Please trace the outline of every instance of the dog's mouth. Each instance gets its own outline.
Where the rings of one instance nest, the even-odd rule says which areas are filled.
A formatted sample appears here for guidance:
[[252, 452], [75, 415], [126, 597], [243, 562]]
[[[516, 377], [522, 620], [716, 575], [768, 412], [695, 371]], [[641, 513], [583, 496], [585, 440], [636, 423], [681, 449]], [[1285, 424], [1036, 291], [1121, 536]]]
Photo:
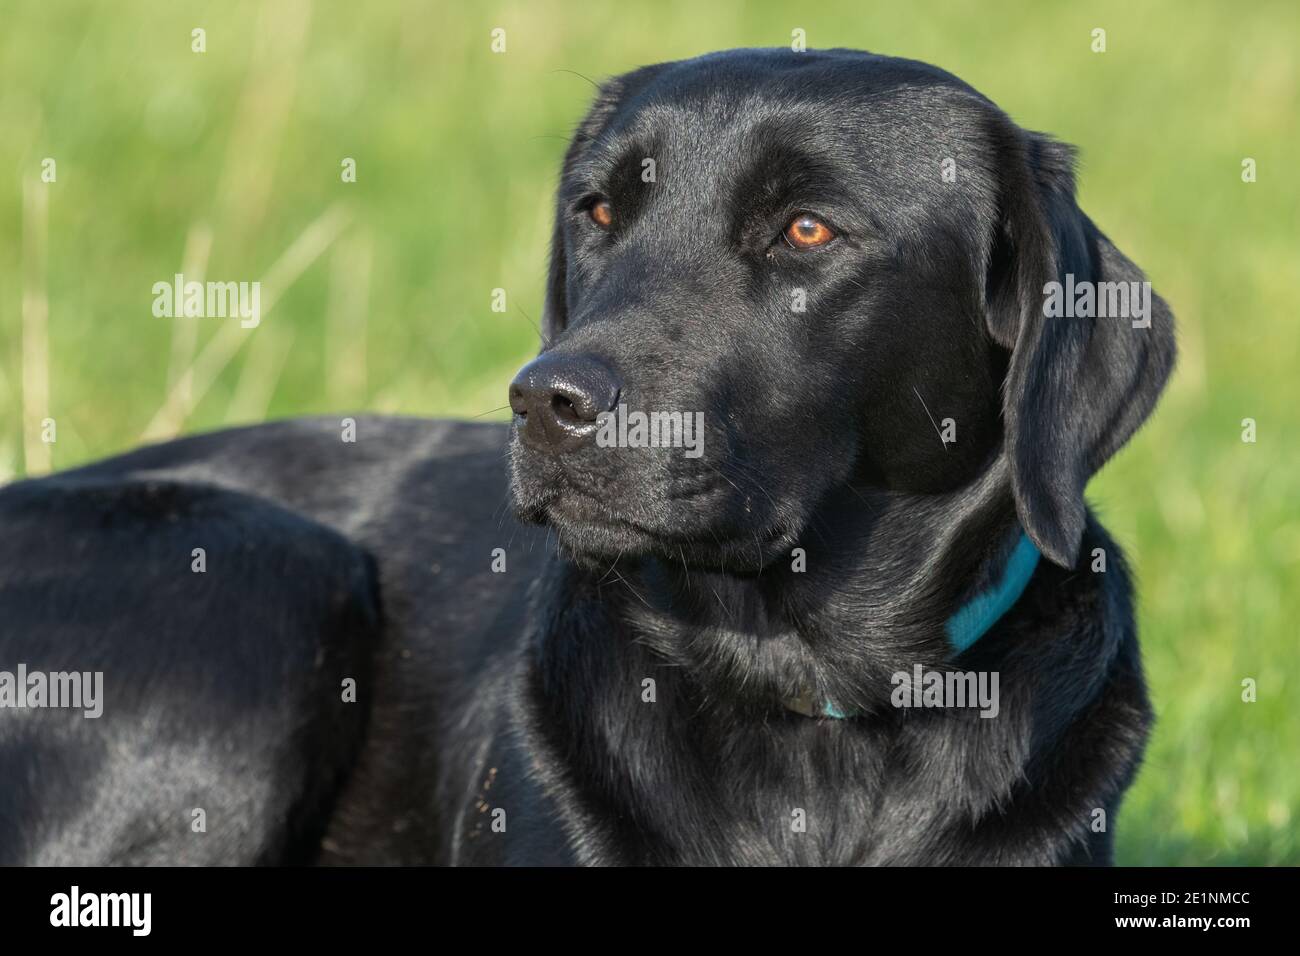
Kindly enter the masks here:
[[569, 556], [583, 563], [590, 561], [607, 562], [621, 557], [657, 557], [669, 562], [702, 569], [743, 572], [759, 571], [783, 550], [786, 532], [778, 527], [756, 530], [746, 535], [701, 534], [687, 530], [669, 531], [644, 527], [628, 519], [583, 516], [575, 518], [563, 505], [552, 505], [547, 510], [544, 522], [556, 530], [560, 544]]
[[[512, 486], [517, 515], [522, 521], [552, 527], [564, 553], [581, 563], [607, 562], [622, 557], [652, 556], [694, 567], [744, 572], [757, 570], [787, 552], [795, 534], [774, 520], [748, 512], [736, 500], [736, 492], [723, 481], [696, 482], [691, 485], [629, 494], [578, 487], [562, 469], [557, 469], [542, 483], [517, 476]], [[734, 517], [739, 510], [744, 520]]]

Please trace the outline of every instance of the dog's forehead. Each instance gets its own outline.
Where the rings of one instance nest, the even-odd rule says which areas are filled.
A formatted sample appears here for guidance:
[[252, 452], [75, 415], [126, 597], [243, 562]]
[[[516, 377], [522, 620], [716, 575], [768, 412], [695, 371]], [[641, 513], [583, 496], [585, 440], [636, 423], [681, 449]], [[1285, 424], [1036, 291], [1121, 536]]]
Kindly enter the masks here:
[[787, 50], [738, 50], [662, 65], [622, 77], [613, 84], [615, 95], [589, 139], [591, 159], [612, 161], [628, 149], [704, 169], [759, 153], [764, 147], [778, 142], [851, 163], [891, 155], [912, 163], [971, 153], [983, 142], [982, 119], [990, 104], [954, 76], [922, 63], [849, 51], [793, 53]]
[[650, 67], [619, 78], [630, 89], [637, 88], [649, 98], [685, 102], [718, 102], [721, 98], [742, 99], [822, 99], [844, 95], [880, 95], [899, 88], [940, 87], [971, 92], [970, 88], [955, 76], [924, 63], [849, 50], [836, 50], [796, 53], [782, 49], [731, 50]]

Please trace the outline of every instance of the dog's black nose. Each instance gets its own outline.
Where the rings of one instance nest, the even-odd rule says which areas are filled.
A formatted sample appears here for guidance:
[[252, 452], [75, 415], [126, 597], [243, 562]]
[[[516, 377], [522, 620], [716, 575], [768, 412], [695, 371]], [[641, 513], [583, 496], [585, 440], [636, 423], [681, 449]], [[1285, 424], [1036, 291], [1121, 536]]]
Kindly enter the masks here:
[[524, 440], [537, 447], [558, 453], [574, 450], [595, 434], [598, 414], [615, 410], [622, 384], [612, 369], [594, 356], [543, 354], [522, 368], [509, 388], [509, 404], [519, 419], [521, 434]]

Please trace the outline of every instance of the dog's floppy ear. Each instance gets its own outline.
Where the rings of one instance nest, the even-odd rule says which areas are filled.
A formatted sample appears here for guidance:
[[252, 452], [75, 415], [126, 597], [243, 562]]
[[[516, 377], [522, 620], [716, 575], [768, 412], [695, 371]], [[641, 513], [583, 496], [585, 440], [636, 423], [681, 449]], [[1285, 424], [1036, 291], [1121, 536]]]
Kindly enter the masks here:
[[1015, 130], [1002, 173], [1000, 222], [991, 253], [986, 293], [990, 335], [1011, 353], [1003, 393], [1004, 433], [1017, 511], [1023, 527], [1045, 556], [1062, 567], [1074, 567], [1086, 520], [1083, 492], [1087, 481], [1150, 415], [1175, 361], [1173, 317], [1165, 302], [1153, 293], [1140, 270], [1111, 243], [1077, 207], [1074, 194], [1073, 149], [1041, 135]]

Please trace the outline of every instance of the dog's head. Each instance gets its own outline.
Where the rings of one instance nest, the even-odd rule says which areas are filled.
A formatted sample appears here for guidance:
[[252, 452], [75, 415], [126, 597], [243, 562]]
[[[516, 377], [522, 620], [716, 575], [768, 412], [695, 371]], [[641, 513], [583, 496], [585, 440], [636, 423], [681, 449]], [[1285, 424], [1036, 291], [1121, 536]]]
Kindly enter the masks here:
[[828, 494], [845, 484], [920, 495], [961, 489], [1004, 455], [1019, 521], [1048, 559], [1073, 565], [1085, 523], [1084, 485], [1151, 412], [1174, 361], [1172, 317], [1137, 269], [1076, 207], [1070, 148], [1019, 128], [990, 102], [949, 74], [922, 64], [849, 51], [806, 52], [745, 50], [641, 69], [607, 83], [568, 149], [558, 194], [542, 352], [511, 384], [513, 492], [521, 516], [551, 524], [570, 553], [588, 559], [645, 553], [730, 570], [752, 570], [788, 552]]

